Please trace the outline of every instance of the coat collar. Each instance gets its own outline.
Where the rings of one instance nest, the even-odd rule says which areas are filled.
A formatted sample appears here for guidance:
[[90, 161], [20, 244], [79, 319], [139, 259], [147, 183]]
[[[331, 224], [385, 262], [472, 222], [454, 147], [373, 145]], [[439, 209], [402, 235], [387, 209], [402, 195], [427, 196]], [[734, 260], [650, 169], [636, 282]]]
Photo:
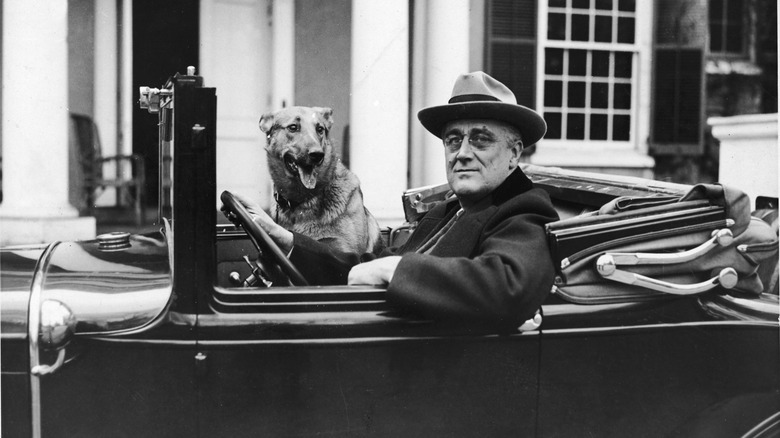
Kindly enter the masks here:
[[513, 197], [532, 189], [533, 188], [533, 184], [530, 179], [526, 176], [522, 170], [518, 167], [511, 173], [499, 187], [495, 189], [492, 195], [493, 199], [492, 201], [493, 205], [501, 204]]
[[[455, 196], [447, 200], [446, 204], [437, 206], [430, 211], [422, 218], [417, 230], [400, 249], [398, 253], [403, 253], [417, 248], [432, 236], [454, 216], [461, 207]], [[492, 205], [497, 206], [533, 188], [533, 184], [518, 167], [514, 172], [509, 175], [504, 182], [495, 189], [492, 195]], [[463, 250], [473, 248], [473, 240], [479, 238], [479, 233], [472, 233], [458, 234], [457, 243], [445, 235], [431, 254], [437, 255], [445, 254], [451, 251], [459, 255]], [[482, 222], [494, 212], [493, 207], [474, 214], [468, 214], [459, 219], [454, 228], [472, 230], [479, 229]], [[452, 249], [453, 245], [462, 249]]]

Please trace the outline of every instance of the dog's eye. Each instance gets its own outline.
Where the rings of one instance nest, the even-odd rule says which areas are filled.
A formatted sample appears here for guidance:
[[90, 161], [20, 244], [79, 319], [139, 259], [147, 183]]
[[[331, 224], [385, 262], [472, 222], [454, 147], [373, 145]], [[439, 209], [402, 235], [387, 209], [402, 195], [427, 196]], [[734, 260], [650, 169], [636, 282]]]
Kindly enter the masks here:
[[320, 135], [324, 135], [326, 131], [324, 127], [320, 125], [319, 124], [316, 128], [316, 132]]
[[289, 132], [298, 132], [299, 128], [300, 127], [296, 124], [292, 124], [286, 127]]

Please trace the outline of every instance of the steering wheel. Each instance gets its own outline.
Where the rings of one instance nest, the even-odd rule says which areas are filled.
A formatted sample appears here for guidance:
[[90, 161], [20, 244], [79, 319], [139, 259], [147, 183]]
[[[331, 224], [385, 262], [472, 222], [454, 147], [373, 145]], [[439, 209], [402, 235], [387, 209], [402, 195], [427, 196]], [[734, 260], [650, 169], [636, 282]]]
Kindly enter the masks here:
[[233, 214], [247, 233], [254, 244], [263, 256], [271, 262], [277, 265], [288, 278], [293, 285], [304, 286], [308, 285], [308, 283], [298, 269], [287, 257], [264, 229], [254, 222], [251, 215], [246, 209], [236, 198], [233, 194], [228, 191], [223, 191], [220, 197], [222, 202], [227, 210]]

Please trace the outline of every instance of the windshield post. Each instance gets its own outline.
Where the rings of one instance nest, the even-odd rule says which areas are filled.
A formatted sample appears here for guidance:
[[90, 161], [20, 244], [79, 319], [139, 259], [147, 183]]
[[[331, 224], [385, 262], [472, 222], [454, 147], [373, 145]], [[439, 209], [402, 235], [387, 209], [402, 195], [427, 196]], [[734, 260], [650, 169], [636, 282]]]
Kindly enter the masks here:
[[203, 77], [195, 75], [194, 68], [190, 66], [186, 75], [177, 74], [169, 79], [162, 90], [141, 88], [141, 106], [159, 114], [159, 169], [158, 216], [160, 223], [166, 222], [171, 235], [167, 236], [171, 254], [174, 292], [176, 296], [174, 304], [178, 311], [192, 313], [208, 309], [208, 297], [214, 281], [216, 258], [215, 254], [216, 198], [216, 89], [203, 87]]

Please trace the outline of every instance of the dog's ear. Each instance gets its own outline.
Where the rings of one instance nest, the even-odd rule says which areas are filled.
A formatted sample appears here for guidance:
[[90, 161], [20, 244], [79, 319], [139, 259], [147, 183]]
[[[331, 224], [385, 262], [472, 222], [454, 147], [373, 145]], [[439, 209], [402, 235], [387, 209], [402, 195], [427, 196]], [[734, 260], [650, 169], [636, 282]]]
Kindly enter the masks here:
[[332, 115], [333, 111], [330, 107], [313, 107], [312, 109], [320, 114], [325, 121], [325, 127], [329, 132], [334, 122]]
[[272, 129], [274, 125], [275, 120], [274, 113], [267, 113], [262, 115], [259, 121], [259, 127], [261, 131], [269, 135], [270, 135]]

